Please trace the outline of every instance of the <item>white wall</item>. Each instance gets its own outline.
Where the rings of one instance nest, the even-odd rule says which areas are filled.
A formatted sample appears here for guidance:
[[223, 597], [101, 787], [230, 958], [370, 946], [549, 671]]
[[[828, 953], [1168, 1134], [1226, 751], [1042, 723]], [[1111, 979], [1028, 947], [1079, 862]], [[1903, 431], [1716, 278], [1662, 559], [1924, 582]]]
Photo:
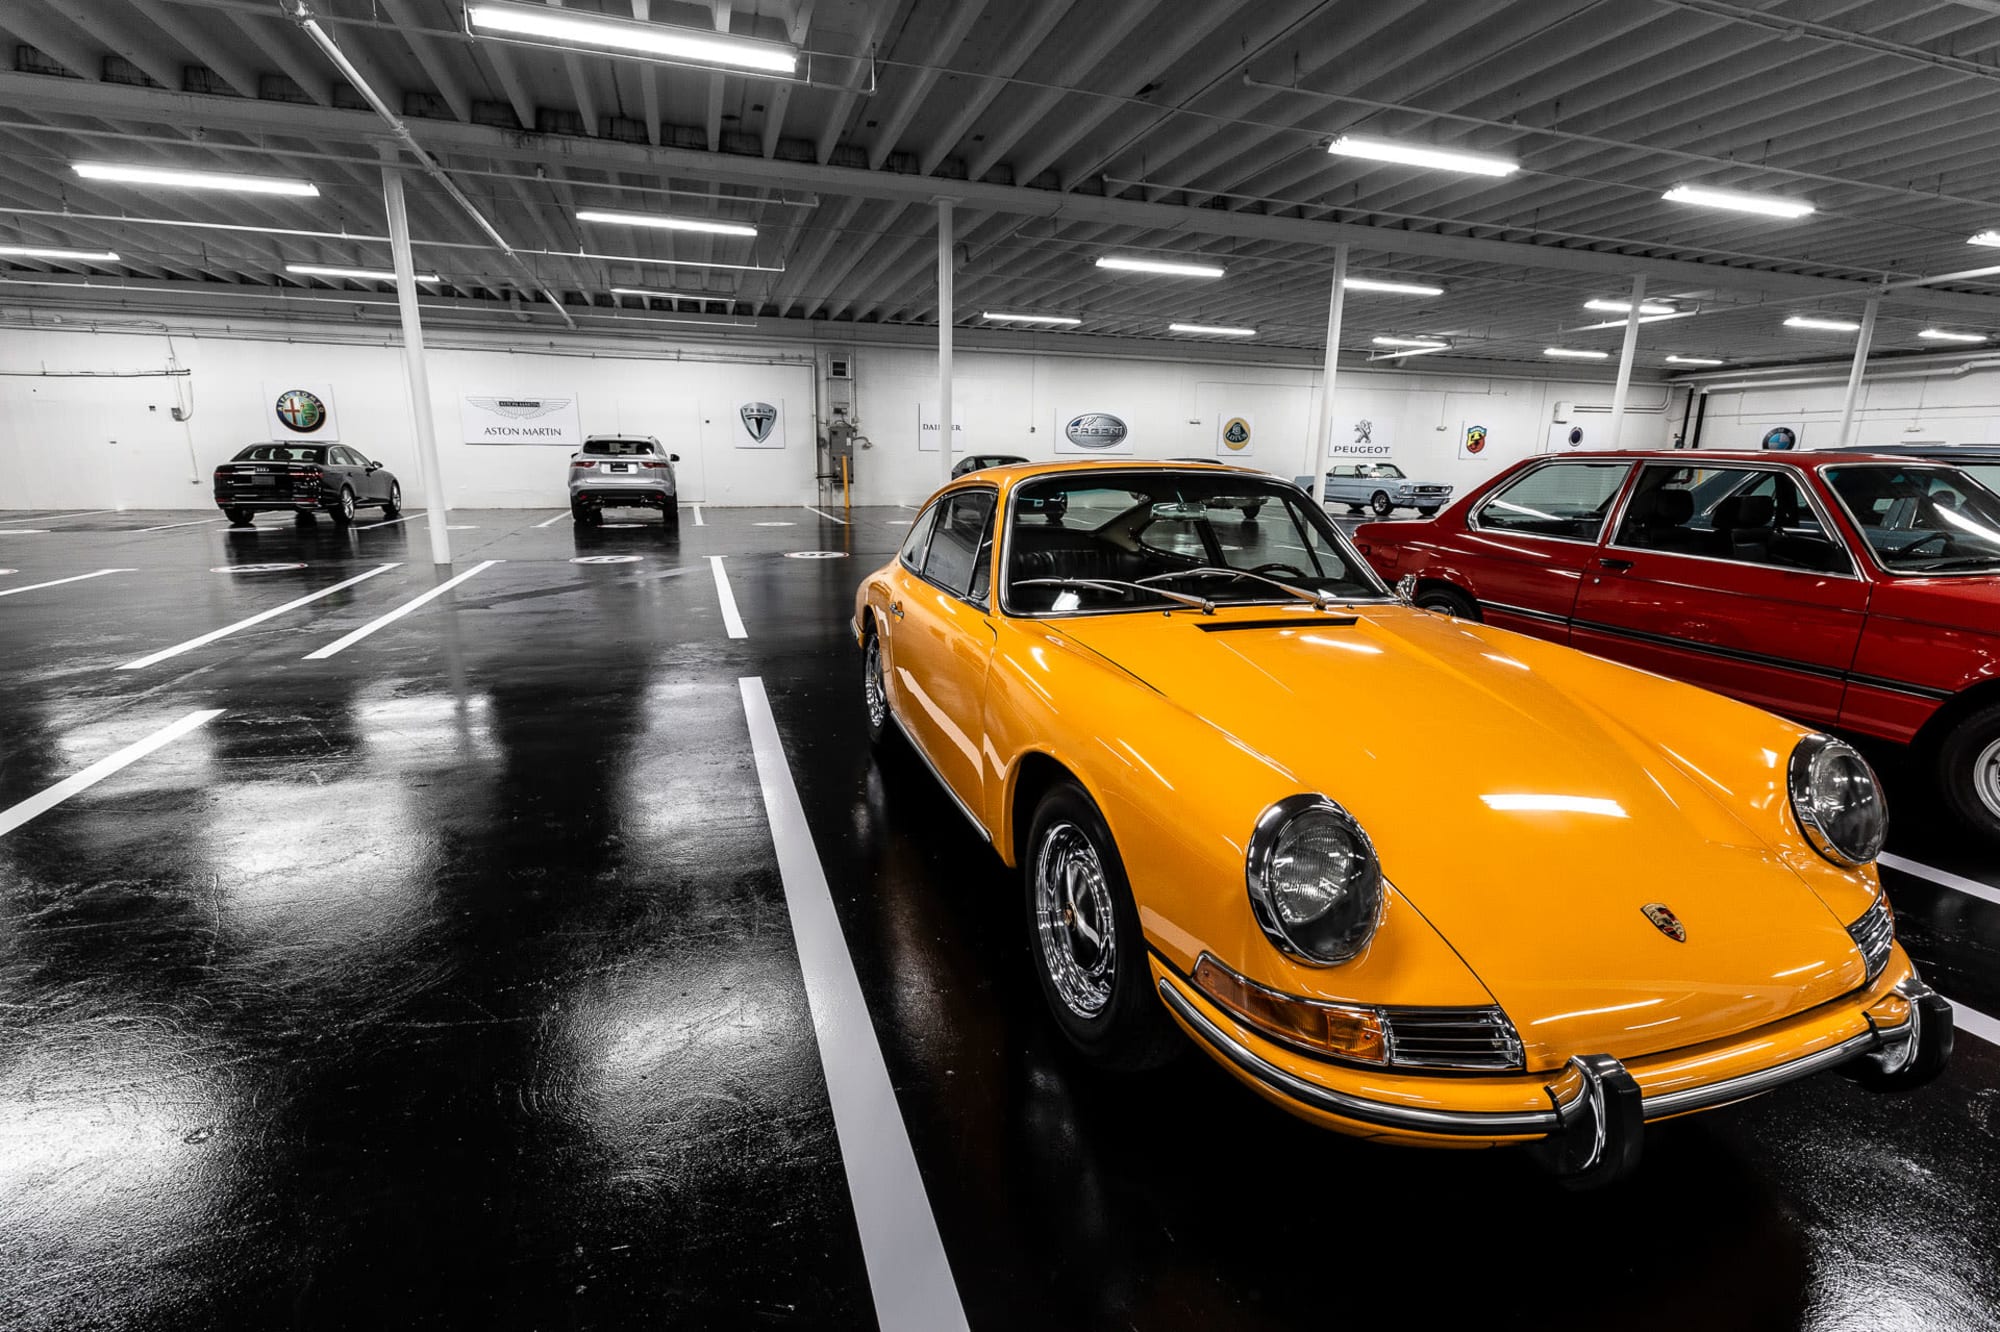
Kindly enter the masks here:
[[[88, 507], [207, 508], [211, 469], [248, 443], [267, 438], [265, 385], [326, 383], [334, 394], [341, 440], [384, 462], [400, 476], [409, 504], [426, 504], [412, 442], [401, 349], [346, 332], [316, 341], [295, 328], [281, 336], [107, 331], [0, 328], [0, 508]], [[574, 394], [586, 433], [623, 430], [655, 434], [680, 453], [683, 498], [717, 505], [800, 504], [816, 499], [813, 349], [798, 343], [755, 349], [655, 343], [639, 355], [615, 344], [546, 344], [512, 350], [434, 346], [429, 357], [433, 405], [446, 484], [454, 506], [546, 508], [564, 504], [564, 448], [532, 445], [474, 446], [458, 442], [459, 399], [465, 395]], [[1288, 478], [1306, 471], [1308, 437], [1319, 377], [1315, 371], [1081, 357], [960, 352], [955, 387], [966, 447], [1048, 459], [1060, 421], [1084, 411], [1114, 411], [1129, 420], [1136, 457], [1214, 456], [1219, 418], [1253, 413], [1257, 432], [1249, 464]], [[1610, 385], [1342, 369], [1335, 414], [1372, 417], [1404, 470], [1464, 487], [1545, 446], [1554, 402], [1607, 406]], [[856, 503], [912, 503], [936, 488], [938, 456], [918, 449], [918, 407], [935, 401], [935, 356], [923, 351], [862, 346], [854, 350], [858, 421], [873, 445], [856, 460]], [[1631, 447], [1664, 447], [1680, 425], [1679, 403], [1657, 385], [1639, 385], [1624, 441]], [[738, 449], [731, 437], [736, 406], [753, 398], [785, 404], [790, 444], [783, 450]], [[41, 377], [37, 371], [160, 371], [171, 355], [193, 373], [185, 379]], [[1459, 442], [1467, 424], [1486, 426], [1490, 443], [1481, 458], [1460, 459]], [[174, 421], [169, 410], [191, 393], [195, 411], [186, 425]], [[1603, 415], [1578, 417], [1602, 429]]]
[[[1855, 440], [1857, 446], [1926, 442], [1957, 444], [2000, 443], [2000, 370], [1929, 374], [1902, 378], [1886, 377], [1902, 373], [1890, 368], [1876, 371], [1873, 381], [1864, 381]], [[1767, 430], [1782, 425], [1801, 431], [1800, 448], [1836, 448], [1846, 376], [1835, 382], [1711, 393], [1700, 437], [1701, 447], [1758, 449]], [[1827, 375], [1823, 366], [1801, 374]]]

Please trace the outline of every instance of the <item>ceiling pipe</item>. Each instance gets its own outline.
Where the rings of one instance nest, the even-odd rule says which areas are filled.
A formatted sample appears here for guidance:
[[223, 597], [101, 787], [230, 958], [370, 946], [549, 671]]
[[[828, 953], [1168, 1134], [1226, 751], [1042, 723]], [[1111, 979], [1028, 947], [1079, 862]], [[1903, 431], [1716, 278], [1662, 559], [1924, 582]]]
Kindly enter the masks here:
[[560, 300], [454, 182], [354, 66], [313, 15], [311, 8], [302, 0], [294, 0], [284, 11], [327, 57], [386, 124], [402, 146], [439, 185], [552, 306], [572, 331], [578, 326]]

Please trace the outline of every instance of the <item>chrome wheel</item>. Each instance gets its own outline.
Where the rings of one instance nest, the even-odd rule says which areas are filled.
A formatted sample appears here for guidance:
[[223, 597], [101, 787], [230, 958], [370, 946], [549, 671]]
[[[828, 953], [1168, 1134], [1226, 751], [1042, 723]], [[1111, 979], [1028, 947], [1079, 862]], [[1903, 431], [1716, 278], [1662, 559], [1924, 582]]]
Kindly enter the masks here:
[[871, 633], [866, 643], [864, 671], [864, 690], [870, 728], [878, 732], [886, 725], [888, 718], [888, 707], [883, 677], [879, 637]]
[[1074, 823], [1058, 822], [1049, 827], [1037, 850], [1034, 871], [1035, 913], [1040, 959], [1050, 982], [1065, 1006], [1079, 1017], [1094, 1018], [1110, 1004], [1116, 965], [1116, 938], [1111, 891], [1099, 855], [1089, 838]]
[[1974, 759], [1972, 772], [1974, 789], [1980, 801], [1995, 818], [2000, 818], [2000, 737], [1996, 737]]

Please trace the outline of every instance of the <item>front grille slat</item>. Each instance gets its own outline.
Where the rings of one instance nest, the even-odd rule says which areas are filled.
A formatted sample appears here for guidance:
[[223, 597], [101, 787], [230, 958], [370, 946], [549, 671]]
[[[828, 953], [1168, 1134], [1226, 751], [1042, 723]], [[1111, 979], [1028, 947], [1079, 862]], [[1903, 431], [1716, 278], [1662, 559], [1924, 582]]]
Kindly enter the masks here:
[[1848, 927], [1849, 934], [1863, 955], [1866, 969], [1866, 982], [1872, 984], [1887, 963], [1895, 939], [1893, 921], [1885, 897], [1879, 896], [1863, 915]]
[[1476, 1009], [1390, 1009], [1383, 1012], [1390, 1035], [1390, 1061], [1394, 1066], [1482, 1071], [1510, 1071], [1524, 1067], [1522, 1044], [1503, 1012], [1497, 1008]]

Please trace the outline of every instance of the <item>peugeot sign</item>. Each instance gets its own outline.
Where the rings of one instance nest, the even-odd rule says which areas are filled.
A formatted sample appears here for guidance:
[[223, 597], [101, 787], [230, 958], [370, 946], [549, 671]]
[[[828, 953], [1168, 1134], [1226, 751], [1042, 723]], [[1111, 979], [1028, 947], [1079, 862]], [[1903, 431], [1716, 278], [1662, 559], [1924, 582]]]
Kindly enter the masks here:
[[1096, 450], [1114, 449], [1125, 441], [1129, 433], [1128, 426], [1122, 418], [1108, 413], [1085, 413], [1072, 419], [1065, 428], [1064, 433], [1069, 443], [1081, 449]]

